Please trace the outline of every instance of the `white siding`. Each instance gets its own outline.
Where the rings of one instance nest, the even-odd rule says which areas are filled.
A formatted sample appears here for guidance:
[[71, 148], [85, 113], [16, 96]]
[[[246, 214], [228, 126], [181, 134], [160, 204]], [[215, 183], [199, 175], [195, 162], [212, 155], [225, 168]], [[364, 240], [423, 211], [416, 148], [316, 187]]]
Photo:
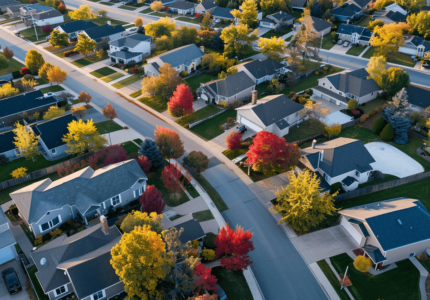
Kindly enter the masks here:
[[344, 215], [343, 217], [342, 215], [340, 224], [346, 229], [357, 243], [360, 247], [362, 244], [362, 242], [364, 238], [361, 233], [357, 231], [357, 230], [345, 217]]
[[35, 20], [36, 25], [39, 26], [43, 26], [47, 24], [45, 23], [53, 24], [57, 24], [65, 22], [63, 16], [57, 16], [57, 17], [41, 20]]

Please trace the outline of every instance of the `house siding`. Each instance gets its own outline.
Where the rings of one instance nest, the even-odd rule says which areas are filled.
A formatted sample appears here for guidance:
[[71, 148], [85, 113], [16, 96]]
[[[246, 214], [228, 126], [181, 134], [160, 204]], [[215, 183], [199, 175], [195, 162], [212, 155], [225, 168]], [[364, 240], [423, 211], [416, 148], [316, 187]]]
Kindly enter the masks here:
[[359, 97], [358, 102], [359, 100], [359, 104], [362, 104], [370, 101], [374, 99], [378, 96], [378, 91], [377, 91], [370, 93], [364, 96]]
[[[221, 101], [227, 101], [228, 104], [230, 104], [237, 100], [242, 100], [240, 101], [246, 100], [250, 100], [252, 95], [252, 90], [254, 90], [255, 86], [252, 86], [230, 97], [225, 97], [225, 99], [220, 98], [223, 96], [217, 96], [217, 99], [215, 99], [215, 102], [218, 103]], [[236, 95], [236, 99], [235, 97]]]
[[48, 18], [50, 19], [35, 20], [36, 25], [39, 26], [43, 26], [47, 24], [47, 23], [51, 24], [55, 24], [64, 23], [64, 17], [62, 16], [56, 16], [58, 17]]
[[[65, 222], [73, 218], [72, 209], [68, 206], [63, 206], [62, 208], [55, 210], [50, 211], [50, 213], [45, 215], [37, 222], [32, 223], [33, 232], [35, 236], [48, 234], [51, 231], [60, 226]], [[61, 217], [61, 222], [55, 226], [50, 228], [49, 229], [45, 231], [41, 231], [40, 226], [41, 225], [50, 221], [58, 216], [59, 214]]]
[[12, 159], [17, 158], [17, 156], [15, 150], [16, 149], [14, 149], [1, 153], [0, 154], [1, 155], [5, 155], [6, 158]]
[[[104, 289], [106, 296], [105, 300], [106, 299], [108, 299], [124, 291], [125, 290], [123, 282], [118, 282], [118, 283], [112, 286], [105, 289]], [[92, 294], [81, 299], [82, 300], [92, 300]]]
[[[39, 137], [39, 143], [45, 151], [47, 154], [47, 156], [53, 158], [57, 156], [62, 155], [67, 152], [64, 152], [70, 148], [65, 144], [51, 149], [48, 149], [48, 148], [41, 137]], [[52, 150], [54, 149], [57, 151], [54, 153], [52, 153]]]
[[48, 296], [50, 300], [53, 300], [61, 298], [68, 294], [72, 292], [74, 292], [74, 291], [73, 287], [71, 283], [69, 283], [65, 286], [67, 286], [67, 292], [58, 296], [59, 297], [56, 297], [54, 291], [51, 291], [47, 293]]
[[386, 253], [386, 257], [387, 261], [383, 263], [386, 265], [402, 260], [409, 258], [410, 254], [414, 253], [414, 256], [422, 254], [430, 244], [430, 240], [425, 240], [420, 242], [398, 248], [391, 250], [387, 250]]

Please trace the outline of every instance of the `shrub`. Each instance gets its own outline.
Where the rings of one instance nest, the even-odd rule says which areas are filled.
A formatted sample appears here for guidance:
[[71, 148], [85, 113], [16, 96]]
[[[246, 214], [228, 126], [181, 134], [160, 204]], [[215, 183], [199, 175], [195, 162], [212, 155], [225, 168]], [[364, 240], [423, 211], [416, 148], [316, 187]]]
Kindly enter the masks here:
[[348, 102], [348, 109], [351, 110], [355, 110], [358, 106], [358, 101], [354, 99], [350, 99]]
[[19, 71], [13, 71], [12, 73], [13, 79], [17, 79], [22, 77], [21, 72]]
[[197, 249], [191, 248], [187, 251], [188, 258], [189, 257], [197, 257], [195, 258], [199, 257], [199, 253]]
[[132, 72], [133, 74], [137, 74], [138, 72], [138, 70], [135, 66], [133, 69], [132, 67]]
[[11, 214], [16, 215], [18, 215], [18, 209], [16, 204], [12, 204], [14, 205], [11, 205], [9, 209], [11, 213]]
[[191, 243], [191, 247], [197, 249], [198, 249], [199, 245], [200, 247], [200, 242], [197, 240], [193, 240], [189, 243]]
[[21, 71], [20, 69], [20, 74], [23, 75], [27, 74], [29, 71], [27, 67], [22, 67]]
[[293, 91], [291, 91], [289, 95], [289, 98], [293, 98], [295, 94], [296, 95], [297, 94]]
[[56, 228], [56, 229], [50, 232], [50, 234], [52, 238], [53, 239], [57, 237], [62, 234], [62, 232], [60, 228]]
[[34, 242], [36, 246], [41, 244], [43, 243], [43, 239], [42, 235], [38, 235], [35, 240], [35, 242]]
[[215, 251], [211, 249], [205, 249], [207, 248], [203, 249], [202, 254], [203, 259], [207, 261], [213, 261], [215, 258]]
[[380, 136], [383, 141], [389, 141], [393, 139], [394, 137], [394, 130], [392, 125], [390, 124], [392, 123], [388, 123], [383, 129], [380, 133]]
[[371, 265], [371, 263], [370, 259], [363, 256], [356, 256], [355, 260], [353, 264], [355, 268], [359, 271], [364, 273], [367, 272]]
[[83, 227], [81, 227], [76, 230], [79, 232], [80, 232], [84, 230], [86, 228]]
[[235, 109], [243, 105], [244, 104], [243, 102], [239, 100], [235, 100], [231, 105], [230, 103], [229, 109]]
[[319, 72], [317, 71], [315, 71], [315, 75], [319, 75]]
[[342, 191], [342, 184], [340, 182], [336, 182], [338, 183], [333, 183], [335, 184], [331, 185], [330, 190], [330, 194], [335, 194], [333, 193], [340, 191], [338, 190]]
[[228, 149], [233, 150], [240, 149], [241, 147], [242, 139], [242, 135], [240, 132], [232, 131], [226, 138], [225, 143]]
[[207, 233], [205, 238], [204, 239], [203, 243], [205, 248], [210, 249], [215, 249], [216, 247], [215, 243], [214, 242], [216, 238], [216, 235], [214, 233], [210, 232], [208, 233]]
[[182, 71], [180, 75], [183, 77], [184, 77], [188, 76], [188, 72], [185, 70], [183, 71]]
[[374, 133], [379, 135], [386, 125], [387, 124], [385, 120], [384, 120], [382, 116], [377, 118], [376, 118], [374, 122], [373, 121], [372, 129]]
[[67, 57], [74, 55], [79, 53], [79, 51], [69, 50], [71, 51], [68, 51], [64, 52], [64, 56]]
[[420, 260], [423, 261], [427, 261], [429, 258], [428, 254], [424, 251], [420, 256]]
[[366, 121], [369, 117], [369, 115], [367, 114], [365, 114], [361, 116], [359, 120], [360, 123], [362, 123]]

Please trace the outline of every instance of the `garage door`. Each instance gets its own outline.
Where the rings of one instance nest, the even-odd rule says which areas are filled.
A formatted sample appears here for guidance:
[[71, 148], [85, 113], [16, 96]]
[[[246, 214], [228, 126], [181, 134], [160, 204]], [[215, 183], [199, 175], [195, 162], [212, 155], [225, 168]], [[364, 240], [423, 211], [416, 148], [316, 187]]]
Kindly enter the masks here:
[[0, 264], [2, 264], [11, 260], [14, 259], [14, 254], [11, 248], [13, 246], [9, 246], [9, 247], [4, 248], [0, 250]]
[[413, 49], [405, 47], [399, 47], [399, 52], [407, 54], [414, 55], [416, 54], [416, 49]]
[[342, 216], [341, 220], [341, 224], [350, 234], [356, 242], [360, 245], [363, 237], [361, 235], [353, 226], [352, 224], [348, 222], [344, 216]]
[[253, 123], [247, 119], [243, 117], [241, 117], [240, 122], [242, 124], [257, 132], [261, 131], [264, 129], [259, 126]]
[[330, 99], [327, 95], [323, 94], [321, 94], [321, 98], [325, 100], [330, 101]]

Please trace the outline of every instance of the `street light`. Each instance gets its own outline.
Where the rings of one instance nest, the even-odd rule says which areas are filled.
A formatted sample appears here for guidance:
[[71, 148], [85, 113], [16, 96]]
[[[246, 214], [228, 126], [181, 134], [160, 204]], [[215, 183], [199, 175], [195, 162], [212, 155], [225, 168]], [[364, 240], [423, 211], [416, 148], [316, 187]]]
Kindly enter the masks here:
[[300, 51], [302, 52], [303, 60], [303, 64], [304, 66], [305, 56], [305, 50]]

